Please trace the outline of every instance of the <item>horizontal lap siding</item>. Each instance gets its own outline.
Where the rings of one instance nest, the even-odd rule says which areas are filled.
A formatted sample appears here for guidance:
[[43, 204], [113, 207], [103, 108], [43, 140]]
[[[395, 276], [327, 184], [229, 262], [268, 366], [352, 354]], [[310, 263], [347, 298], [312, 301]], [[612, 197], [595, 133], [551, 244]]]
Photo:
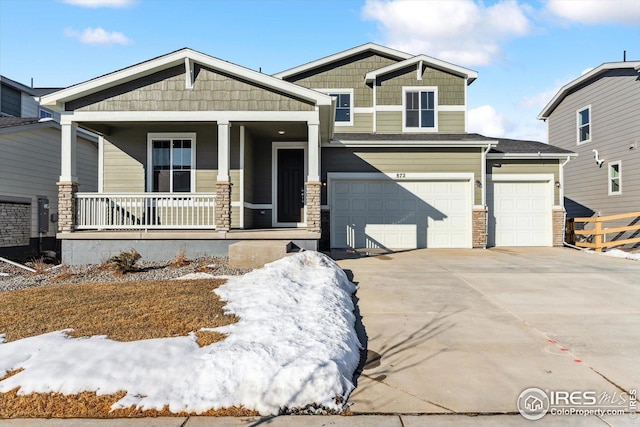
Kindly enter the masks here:
[[402, 133], [402, 111], [390, 111], [392, 112], [384, 111], [378, 111], [376, 114], [376, 118], [377, 128], [376, 126], [377, 133], [391, 133], [395, 134]]
[[465, 112], [461, 111], [447, 112], [449, 111], [442, 111], [438, 113], [438, 132], [441, 133], [457, 133], [455, 134], [465, 133]]
[[[417, 149], [383, 149], [327, 148], [322, 150], [323, 165], [322, 170], [322, 181], [326, 182], [328, 172], [366, 172], [399, 173], [473, 173], [476, 180], [481, 178], [481, 157], [480, 150], [474, 149], [463, 149], [453, 152], [442, 149], [433, 149], [428, 151]], [[481, 189], [475, 187], [475, 204], [481, 204]], [[326, 189], [324, 189], [322, 203], [326, 205]]]
[[66, 111], [241, 111], [313, 111], [314, 107], [311, 103], [301, 101], [213, 70], [198, 66], [195, 67], [196, 76], [193, 89], [185, 89], [184, 65], [181, 65], [66, 103]]
[[335, 126], [335, 132], [346, 133], [371, 133], [373, 130], [373, 113], [354, 113], [353, 122], [353, 126]]
[[[564, 168], [564, 196], [569, 199], [566, 204], [569, 216], [581, 216], [588, 215], [592, 212], [599, 213], [603, 216], [636, 211], [640, 210], [640, 119], [640, 102], [640, 83], [636, 70], [612, 70], [566, 97], [554, 111], [549, 119], [549, 139], [550, 143], [578, 153], [578, 157], [571, 160]], [[576, 135], [577, 131], [576, 111], [591, 104], [591, 125], [592, 141], [577, 146]], [[608, 195], [608, 163], [622, 160], [622, 195]], [[596, 164], [592, 149], [598, 150], [599, 158], [606, 160], [600, 169]], [[629, 149], [631, 142], [638, 141], [638, 149]]]
[[[18, 197], [32, 198], [31, 217], [31, 237], [38, 237], [37, 220], [37, 200], [38, 196], [48, 197], [51, 213], [57, 212], [58, 200], [58, 188], [56, 184], [59, 180], [60, 172], [60, 130], [48, 128], [22, 132], [17, 132], [3, 135], [0, 144], [0, 194]], [[79, 137], [77, 155], [77, 173], [80, 185], [81, 191], [97, 191], [97, 149], [93, 143]], [[56, 231], [56, 223], [50, 223], [48, 236], [55, 236]]]

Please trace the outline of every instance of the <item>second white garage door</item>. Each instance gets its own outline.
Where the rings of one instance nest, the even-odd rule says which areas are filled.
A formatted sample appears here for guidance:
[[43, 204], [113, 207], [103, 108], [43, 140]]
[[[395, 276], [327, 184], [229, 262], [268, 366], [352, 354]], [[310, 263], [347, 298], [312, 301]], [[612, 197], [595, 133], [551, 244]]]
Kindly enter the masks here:
[[552, 189], [549, 182], [540, 181], [536, 182], [516, 181], [489, 181], [487, 189], [487, 199], [489, 211], [488, 246], [552, 246]]
[[437, 180], [403, 181], [396, 181], [388, 179], [342, 179], [331, 181], [331, 245], [335, 248], [387, 248], [392, 249], [431, 248], [471, 248], [471, 216], [472, 208], [470, 181], [441, 181]]

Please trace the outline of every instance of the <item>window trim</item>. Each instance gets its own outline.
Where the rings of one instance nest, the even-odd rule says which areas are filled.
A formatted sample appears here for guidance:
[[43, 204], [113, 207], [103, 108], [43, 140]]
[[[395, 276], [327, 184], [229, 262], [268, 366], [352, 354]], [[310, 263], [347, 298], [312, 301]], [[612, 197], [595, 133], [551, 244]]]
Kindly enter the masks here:
[[[173, 140], [178, 139], [186, 139], [191, 140], [191, 161], [192, 167], [190, 170], [190, 193], [196, 193], [196, 132], [181, 132], [179, 133], [147, 133], [147, 155], [146, 174], [147, 180], [146, 187], [146, 191], [153, 194], [153, 141], [165, 139]], [[169, 193], [174, 193], [173, 188], [170, 188]], [[175, 192], [175, 194], [186, 194], [179, 192]]]
[[[438, 86], [402, 86], [402, 132], [407, 133], [431, 133], [438, 132], [438, 117], [439, 113], [438, 90]], [[434, 92], [434, 127], [406, 127], [406, 96], [408, 92]]]
[[[592, 133], [593, 129], [592, 122], [593, 122], [592, 111], [591, 105], [587, 105], [587, 106], [580, 108], [576, 111], [576, 139], [577, 145], [580, 145], [588, 143], [592, 141], [593, 137]], [[580, 139], [580, 113], [585, 110], [588, 110], [589, 118], [588, 127], [589, 125], [589, 138], [582, 141]]]
[[[38, 113], [39, 119], [53, 118], [53, 112], [47, 109], [43, 108], [40, 107]], [[43, 118], [43, 114], [44, 112], [45, 116]]]
[[[619, 161], [609, 162], [607, 167], [608, 171], [608, 179], [607, 183], [608, 189], [608, 195], [622, 195], [622, 160], [617, 160]], [[612, 166], [618, 165], [618, 175], [617, 179], [618, 181], [618, 191], [612, 191]]]
[[334, 88], [336, 89], [328, 88], [320, 88], [315, 90], [328, 95], [337, 94], [349, 94], [351, 99], [350, 112], [350, 121], [339, 122], [334, 120], [334, 124], [336, 127], [343, 126], [354, 126], [354, 107], [355, 101], [353, 88]]

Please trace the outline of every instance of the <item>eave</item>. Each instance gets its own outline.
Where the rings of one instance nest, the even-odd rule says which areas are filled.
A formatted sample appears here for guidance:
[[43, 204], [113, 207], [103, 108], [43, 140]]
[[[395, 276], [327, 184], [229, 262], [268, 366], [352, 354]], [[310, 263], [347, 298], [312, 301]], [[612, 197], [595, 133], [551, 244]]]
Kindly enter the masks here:
[[605, 63], [584, 74], [568, 83], [562, 87], [544, 108], [536, 118], [540, 120], [547, 120], [555, 109], [569, 93], [572, 90], [580, 85], [598, 77], [599, 75], [611, 70], [629, 68], [640, 72], [640, 61], [631, 61], [627, 62], [617, 62]]
[[419, 66], [425, 64], [431, 67], [463, 77], [467, 79], [467, 85], [471, 84], [476, 79], [478, 75], [476, 71], [453, 64], [425, 55], [418, 55], [391, 65], [375, 70], [368, 72], [365, 76], [365, 81], [368, 83], [374, 82], [377, 77], [417, 64]]

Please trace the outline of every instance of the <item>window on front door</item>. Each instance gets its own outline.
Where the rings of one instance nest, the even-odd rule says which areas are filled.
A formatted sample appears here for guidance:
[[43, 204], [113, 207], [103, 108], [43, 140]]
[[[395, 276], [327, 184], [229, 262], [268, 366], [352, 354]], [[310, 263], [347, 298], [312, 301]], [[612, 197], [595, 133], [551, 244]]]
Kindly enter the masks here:
[[404, 124], [405, 130], [414, 131], [419, 131], [436, 130], [436, 90], [407, 89], [405, 90], [404, 109]]
[[154, 192], [191, 192], [193, 187], [194, 155], [194, 140], [183, 138], [159, 138], [151, 140], [151, 155], [152, 183], [151, 190]]

